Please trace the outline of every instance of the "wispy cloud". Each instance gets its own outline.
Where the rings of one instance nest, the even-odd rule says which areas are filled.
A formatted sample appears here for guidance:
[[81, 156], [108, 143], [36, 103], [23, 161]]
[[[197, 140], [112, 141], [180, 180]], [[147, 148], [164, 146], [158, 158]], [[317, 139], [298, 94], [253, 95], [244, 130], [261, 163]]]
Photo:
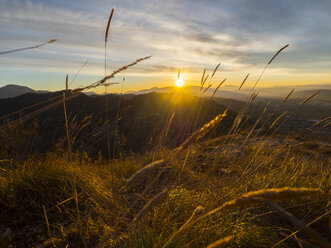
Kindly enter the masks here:
[[115, 14], [111, 27], [108, 65], [110, 70], [144, 55], [154, 55], [151, 60], [125, 73], [135, 78], [135, 82], [141, 82], [138, 78], [152, 77], [156, 81], [166, 78], [172, 73], [176, 74], [177, 68], [184, 68], [191, 77], [197, 76], [204, 67], [212, 69], [217, 63], [222, 62], [221, 70], [236, 81], [249, 71], [257, 73], [275, 51], [285, 44], [290, 42], [291, 46], [271, 67], [269, 76], [274, 75], [273, 81], [290, 74], [292, 82], [297, 77], [298, 83], [302, 83], [301, 74], [323, 74], [325, 79], [330, 76], [331, 46], [331, 15], [331, 2], [327, 0], [295, 0], [291, 1], [239, 0], [207, 0], [160, 1], [152, 0], [123, 0], [119, 1], [91, 0], [76, 1], [72, 0], [0, 0], [0, 50], [7, 50], [31, 45], [57, 37], [61, 42], [37, 50], [18, 53], [0, 57], [1, 70], [0, 82], [18, 81], [16, 70], [20, 70], [21, 77], [30, 82], [39, 82], [45, 79], [36, 77], [38, 71], [44, 73], [51, 72], [54, 77], [52, 87], [56, 89], [56, 80], [60, 80], [66, 73], [75, 74], [79, 65], [90, 59], [89, 65], [84, 69], [77, 83], [83, 83], [84, 80], [103, 76], [103, 36], [107, 18], [112, 7], [115, 7]]

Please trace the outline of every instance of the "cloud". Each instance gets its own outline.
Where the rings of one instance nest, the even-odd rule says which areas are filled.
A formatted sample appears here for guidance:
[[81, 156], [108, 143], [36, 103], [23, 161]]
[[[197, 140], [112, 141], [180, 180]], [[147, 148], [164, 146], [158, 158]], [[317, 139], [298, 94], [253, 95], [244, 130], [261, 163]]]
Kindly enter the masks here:
[[[204, 67], [213, 68], [218, 62], [222, 62], [222, 69], [229, 73], [240, 72], [248, 70], [256, 71], [263, 67], [276, 50], [288, 43], [292, 44], [273, 64], [274, 71], [287, 73], [290, 71], [294, 75], [302, 73], [327, 73], [331, 59], [331, 17], [331, 2], [327, 0], [295, 0], [291, 1], [281, 0], [277, 1], [265, 0], [197, 0], [167, 1], [145, 0], [123, 0], [119, 1], [99, 0], [83, 0], [79, 1], [69, 0], [0, 0], [0, 50], [8, 50], [31, 45], [57, 37], [61, 42], [36, 50], [23, 52], [1, 57], [2, 72], [6, 72], [6, 77], [0, 76], [2, 82], [14, 77], [17, 67], [26, 72], [33, 71], [52, 72], [61, 74], [76, 73], [78, 66], [90, 58], [89, 66], [82, 73], [87, 76], [99, 76], [103, 74], [104, 50], [103, 46], [105, 26], [111, 8], [115, 7], [115, 14], [111, 26], [109, 47], [107, 52], [109, 71], [119, 66], [130, 62], [137, 58], [152, 54], [153, 58], [147, 63], [133, 68], [127, 73], [138, 76], [165, 77], [167, 73], [176, 73], [178, 68], [185, 68], [189, 72], [198, 74]], [[31, 82], [35, 74], [29, 78]]]

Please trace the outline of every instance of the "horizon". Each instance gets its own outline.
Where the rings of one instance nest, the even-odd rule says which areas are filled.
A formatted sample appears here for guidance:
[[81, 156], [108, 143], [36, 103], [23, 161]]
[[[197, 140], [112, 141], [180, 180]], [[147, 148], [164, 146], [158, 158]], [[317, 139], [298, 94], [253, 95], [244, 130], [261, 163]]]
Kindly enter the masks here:
[[[65, 88], [65, 76], [69, 73], [69, 82], [73, 79], [83, 64], [88, 60], [88, 64], [82, 69], [70, 88], [75, 88], [95, 82], [104, 76], [104, 33], [111, 8], [116, 9], [110, 28], [110, 39], [107, 50], [107, 72], [109, 73], [121, 66], [129, 63], [140, 57], [154, 55], [150, 59], [129, 69], [109, 82], [121, 81], [125, 77], [123, 92], [134, 91], [156, 87], [174, 87], [179, 69], [185, 86], [199, 86], [203, 69], [207, 67], [207, 73], [211, 73], [217, 64], [222, 63], [212, 82], [214, 87], [226, 77], [229, 85], [240, 85], [246, 75], [251, 73], [245, 85], [249, 87], [254, 83], [266, 64], [278, 49], [288, 43], [291, 45], [279, 55], [267, 70], [258, 87], [269, 87], [330, 84], [331, 36], [326, 30], [331, 29], [331, 18], [328, 14], [331, 7], [331, 2], [321, 0], [312, 2], [306, 1], [278, 2], [254, 1], [229, 1], [225, 0], [220, 3], [213, 1], [183, 1], [179, 4], [174, 1], [156, 4], [152, 0], [138, 1], [126, 0], [119, 3], [115, 1], [98, 1], [84, 0], [78, 4], [73, 1], [41, 1], [37, 0], [27, 1], [0, 0], [0, 33], [2, 38], [0, 44], [0, 52], [13, 49], [35, 45], [56, 38], [60, 41], [37, 49], [0, 56], [0, 87], [10, 84], [22, 85], [37, 90], [60, 90]], [[108, 92], [120, 92], [121, 84], [108, 88]], [[96, 92], [103, 93], [105, 88], [101, 87]]]
[[[260, 86], [255, 88], [255, 91], [259, 92], [259, 95], [264, 96], [270, 95], [270, 90], [274, 89], [274, 97], [280, 97], [288, 91], [293, 89], [296, 93], [299, 92], [309, 91], [316, 90], [325, 91], [331, 90], [331, 84], [325, 83], [324, 84], [310, 85], [309, 84], [303, 85], [280, 85], [266, 86], [262, 87]], [[148, 92], [153, 92], [153, 90], [169, 90], [184, 91], [187, 89], [191, 90], [194, 88], [200, 89], [201, 85], [183, 85], [182, 87], [178, 87], [175, 85], [168, 85], [170, 86], [159, 87], [155, 86], [147, 88], [139, 89], [135, 90], [119, 91], [115, 91], [107, 90], [107, 92], [103, 91], [96, 91], [92, 89], [82, 93], [93, 93], [98, 95], [109, 94], [140, 94]], [[66, 89], [51, 90], [37, 89], [24, 85], [8, 84], [0, 87], [0, 91], [3, 88], [10, 86], [19, 87], [25, 87], [38, 93], [62, 91]], [[229, 84], [231, 85], [223, 85], [219, 88], [218, 93], [222, 95], [222, 91], [230, 93], [230, 92], [235, 93], [235, 92], [239, 93], [238, 85]], [[245, 95], [253, 89], [245, 85], [240, 89], [241, 93]], [[214, 87], [208, 87], [208, 92], [215, 90], [216, 86]], [[69, 88], [69, 90], [75, 90], [70, 88]], [[268, 90], [265, 92], [262, 90]], [[190, 93], [194, 94], [193, 92]]]

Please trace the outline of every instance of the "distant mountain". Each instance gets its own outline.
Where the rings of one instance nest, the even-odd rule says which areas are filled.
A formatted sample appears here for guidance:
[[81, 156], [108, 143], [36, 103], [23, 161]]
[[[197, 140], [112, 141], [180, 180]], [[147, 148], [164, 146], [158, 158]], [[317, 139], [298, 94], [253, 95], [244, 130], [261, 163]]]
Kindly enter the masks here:
[[23, 94], [30, 93], [36, 93], [36, 91], [28, 87], [24, 86], [14, 85], [10, 84], [0, 88], [0, 98], [10, 98], [18, 96]]
[[3, 87], [0, 87], [0, 99], [11, 98], [15, 97], [28, 93], [36, 93], [40, 94], [45, 93], [49, 93], [49, 91], [43, 90], [34, 90], [28, 87], [18, 85], [10, 84]]
[[[291, 98], [300, 99], [305, 98], [314, 93], [318, 91], [322, 91], [313, 99], [321, 102], [330, 102], [331, 96], [331, 84], [322, 84], [318, 85], [309, 85], [287, 86], [281, 86], [259, 87], [255, 88], [259, 93], [258, 95], [261, 97], [278, 99], [283, 98], [293, 89], [295, 89], [294, 93], [292, 94]], [[251, 93], [251, 88], [247, 87], [244, 87], [238, 90], [238, 86], [230, 85], [224, 85], [217, 90], [215, 97], [225, 98], [230, 99], [234, 99], [242, 101], [247, 99], [247, 95]], [[188, 86], [180, 89], [189, 93], [193, 95], [205, 97], [209, 97], [214, 94], [215, 88], [211, 87], [204, 92], [206, 88], [205, 86], [201, 91], [199, 86]], [[153, 88], [127, 92], [127, 94], [145, 94], [153, 92], [160, 93], [168, 93], [178, 91], [178, 87], [153, 87]]]
[[[218, 90], [215, 95], [215, 97], [229, 98], [235, 98], [243, 100], [247, 95], [248, 94], [247, 92], [243, 92], [241, 93], [237, 91], [237, 87], [231, 86], [225, 86], [218, 89]], [[215, 90], [215, 88], [210, 88], [205, 91], [207, 92], [204, 92], [206, 88], [201, 89], [201, 87], [199, 86], [189, 86], [181, 88], [181, 91], [189, 93], [196, 96], [200, 96], [205, 97], [212, 96]], [[130, 91], [125, 93], [128, 94], [146, 94], [154, 92], [157, 93], [166, 93], [175, 92], [179, 90], [177, 87], [152, 87], [154, 88], [140, 90], [138, 91]]]
[[319, 90], [307, 90], [295, 92], [293, 94], [293, 98], [300, 99], [305, 99], [318, 91], [320, 92], [313, 98], [315, 102], [326, 102], [330, 103], [331, 101], [331, 90], [325, 89], [321, 89]]

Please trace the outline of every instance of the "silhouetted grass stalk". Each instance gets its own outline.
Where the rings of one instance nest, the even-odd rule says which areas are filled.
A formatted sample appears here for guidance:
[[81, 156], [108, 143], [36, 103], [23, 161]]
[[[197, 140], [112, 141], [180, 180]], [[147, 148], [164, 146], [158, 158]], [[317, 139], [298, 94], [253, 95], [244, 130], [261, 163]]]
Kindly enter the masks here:
[[69, 132], [68, 121], [66, 109], [66, 105], [65, 103], [66, 101], [65, 92], [63, 92], [63, 102], [64, 112], [65, 122], [67, 138], [68, 146], [68, 150], [69, 160], [72, 161], [71, 145], [70, 140]]
[[53, 43], [58, 41], [58, 39], [53, 39], [47, 42], [45, 42], [35, 46], [28, 47], [17, 49], [6, 51], [0, 52], [0, 55], [11, 53], [12, 53], [25, 50], [33, 49], [41, 47], [45, 45]]

